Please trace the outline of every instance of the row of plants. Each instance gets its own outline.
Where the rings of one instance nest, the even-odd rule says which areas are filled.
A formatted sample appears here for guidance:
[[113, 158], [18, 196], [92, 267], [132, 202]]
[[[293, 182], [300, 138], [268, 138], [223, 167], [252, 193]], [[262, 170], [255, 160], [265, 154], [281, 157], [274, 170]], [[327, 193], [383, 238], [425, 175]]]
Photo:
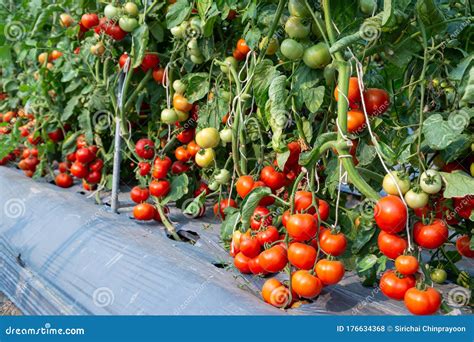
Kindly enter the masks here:
[[[132, 187], [133, 217], [139, 221], [157, 220], [176, 241], [181, 239], [168, 215], [170, 205], [180, 208], [187, 217], [198, 219], [206, 214], [206, 204], [212, 202], [214, 214], [222, 221], [220, 237], [239, 272], [266, 278], [261, 292], [265, 302], [284, 309], [317, 298], [325, 286], [337, 286], [347, 271], [356, 272], [365, 286], [378, 285], [387, 298], [403, 301], [413, 315], [451, 311], [450, 306], [471, 306], [472, 277], [456, 263], [474, 257], [474, 192], [473, 127], [474, 75], [472, 47], [472, 9], [467, 1], [439, 0], [280, 1], [196, 0], [97, 3], [92, 1], [51, 3], [25, 1], [7, 3], [0, 11], [2, 18], [0, 41], [1, 84], [0, 113], [0, 165], [18, 166], [28, 177], [52, 179], [59, 187], [68, 188], [79, 182], [86, 191], [110, 191], [113, 186], [115, 135], [121, 136], [120, 181]], [[466, 289], [460, 305], [432, 283], [453, 282]]]

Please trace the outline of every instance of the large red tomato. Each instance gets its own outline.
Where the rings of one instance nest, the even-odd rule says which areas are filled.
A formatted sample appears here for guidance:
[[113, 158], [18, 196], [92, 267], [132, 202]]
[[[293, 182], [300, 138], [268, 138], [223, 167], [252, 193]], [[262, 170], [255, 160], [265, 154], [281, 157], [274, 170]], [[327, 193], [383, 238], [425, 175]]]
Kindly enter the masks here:
[[154, 145], [153, 141], [149, 139], [143, 138], [136, 142], [135, 149], [138, 156], [145, 159], [152, 159], [154, 156], [155, 152]]
[[344, 253], [346, 249], [347, 243], [346, 236], [342, 233], [332, 233], [330, 229], [324, 229], [320, 234], [319, 239], [320, 247], [324, 252], [333, 256], [338, 256]]
[[298, 241], [302, 241], [311, 240], [315, 235], [317, 231], [317, 222], [311, 214], [294, 214], [289, 217], [285, 227], [286, 227], [288, 233], [294, 240]]
[[435, 219], [431, 224], [424, 225], [423, 222], [416, 222], [413, 231], [414, 241], [420, 246], [427, 249], [434, 249], [438, 248], [446, 242], [448, 238], [448, 229], [444, 221], [439, 219]]
[[389, 258], [394, 259], [403, 254], [406, 249], [408, 245], [407, 241], [399, 236], [394, 234], [390, 234], [383, 231], [381, 231], [378, 237], [378, 246], [380, 250], [383, 254]]
[[313, 298], [320, 294], [323, 286], [321, 280], [317, 277], [311, 274], [306, 270], [299, 270], [294, 272], [292, 276], [292, 289], [300, 296], [306, 298]]
[[311, 246], [299, 242], [291, 243], [288, 249], [288, 259], [292, 265], [300, 269], [309, 270], [313, 268], [316, 260], [317, 254], [316, 249]]
[[253, 230], [258, 230], [261, 228], [268, 226], [272, 224], [272, 215], [271, 217], [270, 212], [266, 207], [258, 206], [257, 206], [254, 211], [250, 219], [250, 228]]
[[338, 283], [343, 277], [345, 272], [344, 264], [340, 261], [336, 260], [321, 259], [323, 260], [318, 261], [315, 268], [316, 273], [318, 277], [324, 285], [330, 285]]
[[259, 263], [265, 271], [272, 273], [276, 273], [281, 271], [286, 265], [288, 261], [287, 256], [287, 252], [281, 245], [276, 245], [260, 253], [259, 258]]
[[424, 290], [420, 290], [415, 287], [411, 287], [405, 294], [404, 299], [405, 304], [407, 308], [412, 314], [419, 315], [429, 315], [433, 314], [438, 311], [441, 304], [441, 297], [438, 291], [432, 287], [428, 287]]
[[460, 254], [465, 257], [470, 258], [474, 258], [474, 250], [470, 248], [470, 242], [471, 238], [469, 236], [465, 235], [459, 238], [456, 242], [456, 247], [459, 253]]
[[405, 228], [407, 216], [406, 208], [402, 201], [399, 197], [392, 195], [388, 195], [378, 200], [374, 210], [374, 217], [377, 224], [380, 229], [387, 232], [392, 234], [397, 233], [401, 231]]
[[406, 276], [398, 277], [393, 270], [389, 270], [385, 272], [380, 281], [380, 288], [383, 294], [392, 299], [397, 300], [403, 300], [404, 296], [408, 289], [414, 287], [416, 282], [414, 277], [411, 275]]
[[364, 93], [364, 100], [366, 108], [367, 114], [370, 116], [378, 116], [386, 112], [390, 104], [390, 99], [389, 95], [385, 90], [381, 89], [373, 88], [368, 88]]
[[284, 186], [285, 182], [285, 175], [281, 172], [276, 171], [272, 166], [267, 166], [262, 169], [262, 170], [260, 174], [260, 177], [263, 182], [274, 191], [279, 189]]

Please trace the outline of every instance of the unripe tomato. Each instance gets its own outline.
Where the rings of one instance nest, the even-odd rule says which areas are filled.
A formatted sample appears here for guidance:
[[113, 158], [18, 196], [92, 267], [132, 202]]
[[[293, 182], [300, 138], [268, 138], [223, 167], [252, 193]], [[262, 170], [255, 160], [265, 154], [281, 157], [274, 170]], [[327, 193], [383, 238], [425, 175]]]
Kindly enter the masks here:
[[425, 207], [428, 203], [429, 197], [426, 193], [420, 190], [410, 189], [405, 195], [404, 197], [406, 202], [408, 206], [409, 207], [413, 209], [417, 209]]
[[127, 2], [124, 6], [123, 8], [125, 12], [126, 13], [130, 16], [134, 17], [138, 16], [139, 12], [138, 6], [135, 3], [131, 2]]
[[220, 139], [220, 138], [218, 130], [212, 127], [208, 127], [203, 129], [198, 132], [197, 133], [195, 139], [196, 143], [203, 149], [214, 148], [218, 146]]
[[191, 110], [193, 105], [190, 103], [188, 101], [184, 96], [178, 93], [175, 93], [174, 97], [173, 95], [173, 107], [177, 110], [185, 112], [187, 112]]
[[110, 19], [115, 20], [116, 20], [121, 13], [120, 9], [111, 4], [109, 4], [105, 6], [104, 11], [104, 16]]
[[66, 13], [62, 13], [60, 16], [60, 22], [63, 27], [69, 27], [74, 23], [74, 19], [68, 14]]
[[215, 159], [215, 153], [214, 149], [210, 148], [206, 148], [208, 149], [203, 149], [195, 155], [195, 161], [197, 165], [203, 168], [206, 168], [212, 165]]
[[270, 56], [275, 54], [277, 51], [279, 47], [279, 43], [277, 39], [275, 38], [271, 38], [269, 42], [268, 37], [264, 37], [260, 42], [259, 47], [260, 50], [263, 50], [265, 47], [266, 46], [265, 54]]
[[290, 60], [294, 61], [302, 58], [304, 53], [304, 47], [298, 42], [292, 39], [284, 39], [280, 47], [280, 50], [283, 56]]
[[220, 140], [224, 143], [230, 143], [232, 140], [232, 131], [230, 128], [226, 128], [222, 130], [221, 130], [219, 134], [220, 136]]
[[289, 0], [288, 7], [288, 8], [290, 15], [305, 18], [310, 16], [311, 14], [306, 6], [304, 2], [304, 0]]
[[138, 28], [138, 22], [135, 18], [121, 17], [119, 20], [119, 25], [122, 30], [126, 32], [130, 32], [134, 31], [137, 26]]
[[438, 284], [442, 284], [446, 281], [447, 277], [447, 273], [444, 269], [436, 268], [430, 273], [430, 277], [432, 281]]
[[392, 195], [399, 196], [397, 185], [400, 189], [403, 195], [409, 190], [411, 185], [410, 180], [407, 174], [399, 171], [395, 171], [385, 175], [382, 186], [384, 190], [387, 194]]
[[325, 43], [319, 43], [306, 49], [303, 56], [303, 60], [305, 64], [309, 67], [313, 69], [319, 69], [323, 68], [331, 62], [331, 58], [328, 47]]
[[440, 175], [438, 171], [430, 169], [422, 173], [420, 177], [420, 186], [423, 191], [428, 194], [435, 194], [439, 192], [441, 190], [442, 186], [442, 180]]
[[310, 26], [304, 23], [303, 19], [299, 17], [294, 16], [290, 16], [287, 20], [285, 24], [285, 31], [291, 39], [301, 39], [305, 38], [309, 35], [310, 31]]

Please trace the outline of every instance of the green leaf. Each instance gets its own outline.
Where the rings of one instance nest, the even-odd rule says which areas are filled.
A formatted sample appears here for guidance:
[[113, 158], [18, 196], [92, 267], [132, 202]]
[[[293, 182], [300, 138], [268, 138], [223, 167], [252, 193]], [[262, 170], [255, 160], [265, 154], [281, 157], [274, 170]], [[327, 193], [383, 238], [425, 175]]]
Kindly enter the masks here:
[[368, 270], [374, 266], [377, 262], [378, 259], [376, 255], [372, 254], [365, 255], [362, 259], [357, 262], [357, 272], [360, 273], [364, 272]]
[[355, 254], [359, 253], [362, 248], [369, 242], [374, 235], [376, 230], [375, 227], [371, 227], [368, 229], [359, 229], [356, 236], [351, 248], [352, 253]]
[[[467, 69], [471, 64], [471, 63], [474, 59], [474, 55], [472, 54], [471, 54], [458, 63], [458, 65], [449, 73], [448, 78], [453, 81], [461, 81], [465, 74]], [[474, 68], [471, 68], [471, 70], [474, 70]]]
[[78, 103], [80, 98], [80, 96], [72, 96], [67, 103], [61, 116], [61, 120], [62, 122], [66, 121], [70, 118], [74, 111], [74, 110]]
[[261, 37], [261, 33], [259, 29], [257, 27], [253, 27], [246, 33], [245, 38], [244, 38], [247, 45], [253, 50], [255, 50], [257, 47]]
[[148, 45], [149, 35], [149, 30], [147, 25], [140, 25], [139, 28], [135, 29], [132, 34], [132, 52], [133, 64], [131, 68], [132, 69], [140, 66], [142, 62], [144, 56]]
[[[434, 114], [430, 116], [424, 121], [423, 128], [423, 132], [426, 142], [430, 148], [437, 150], [441, 150], [446, 148], [450, 144], [457, 139], [458, 135], [462, 132], [466, 124], [465, 115], [459, 110], [456, 115], [450, 116], [450, 120], [446, 121], [442, 118], [441, 114]], [[467, 119], [467, 124], [470, 122]]]
[[259, 187], [252, 190], [245, 198], [242, 203], [241, 207], [241, 211], [242, 215], [241, 220], [243, 229], [245, 230], [250, 227], [250, 219], [255, 209], [262, 198], [271, 194], [271, 189], [267, 187]]
[[62, 154], [64, 158], [67, 154], [74, 152], [76, 148], [76, 143], [77, 137], [82, 133], [80, 132], [74, 132], [76, 133], [69, 134], [65, 139], [63, 142], [62, 147]]
[[302, 92], [302, 95], [304, 99], [304, 102], [309, 110], [314, 113], [315, 112], [319, 109], [322, 104], [324, 99], [325, 88], [324, 86], [320, 86], [316, 88], [304, 88]]
[[279, 144], [283, 130], [287, 125], [289, 120], [288, 113], [286, 106], [286, 100], [288, 96], [288, 92], [286, 89], [286, 80], [287, 80], [285, 75], [281, 75], [273, 79], [269, 88], [270, 114], [269, 123], [273, 133], [272, 140], [274, 147], [279, 145]]
[[206, 15], [212, 4], [212, 0], [197, 0], [197, 7], [199, 15], [203, 21], [205, 19]]
[[377, 154], [376, 155], [376, 150], [374, 146], [366, 144], [364, 144], [360, 150], [360, 154], [358, 155], [359, 165], [363, 166], [372, 164]]
[[12, 62], [12, 60], [10, 48], [9, 46], [1, 46], [0, 49], [0, 65], [5, 65], [3, 66], [10, 65]]
[[273, 79], [280, 75], [280, 72], [273, 66], [273, 62], [271, 60], [265, 59], [255, 67], [254, 77], [253, 81], [254, 87], [254, 92], [253, 94], [255, 98], [257, 106], [262, 108], [266, 105], [268, 98], [268, 90], [271, 84]]
[[169, 29], [176, 26], [180, 24], [190, 15], [192, 8], [191, 4], [186, 0], [178, 0], [176, 3], [170, 6], [166, 15], [167, 28]]
[[282, 170], [283, 170], [286, 163], [290, 155], [290, 151], [289, 150], [282, 153], [277, 153], [277, 161], [278, 167]]
[[206, 96], [209, 91], [209, 73], [198, 73], [188, 74], [182, 79], [186, 84], [187, 82], [186, 95], [187, 98], [190, 103], [196, 102]]
[[462, 197], [469, 195], [474, 195], [474, 178], [467, 174], [461, 171], [456, 171], [451, 173], [440, 172], [440, 173], [445, 184], [445, 189], [443, 195], [445, 198]]
[[188, 193], [188, 188], [189, 180], [186, 174], [182, 174], [172, 179], [170, 187], [171, 187], [169, 194], [163, 199], [162, 203], [163, 205], [168, 203], [172, 201], [176, 201], [180, 199], [181, 197]]
[[229, 242], [232, 238], [232, 234], [240, 219], [240, 212], [237, 208], [227, 207], [226, 210], [226, 216], [221, 226], [220, 236], [222, 241], [227, 242]]

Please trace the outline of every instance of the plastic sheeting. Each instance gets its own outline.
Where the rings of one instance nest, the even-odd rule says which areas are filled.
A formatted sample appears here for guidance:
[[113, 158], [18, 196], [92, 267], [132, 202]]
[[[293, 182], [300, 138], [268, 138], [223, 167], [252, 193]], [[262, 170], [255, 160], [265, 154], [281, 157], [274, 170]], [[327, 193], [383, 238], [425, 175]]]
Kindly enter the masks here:
[[[315, 301], [287, 311], [276, 309], [264, 303], [260, 298], [259, 290], [265, 279], [251, 276], [243, 276], [231, 269], [219, 268], [214, 265], [233, 263], [219, 242], [219, 224], [208, 214], [204, 219], [189, 220], [176, 209], [171, 209], [171, 219], [179, 229], [196, 232], [200, 237], [194, 245], [168, 239], [162, 225], [136, 222], [130, 218], [130, 211], [125, 210], [119, 215], [109, 212], [108, 207], [95, 205], [93, 200], [80, 193], [80, 188], [62, 189], [44, 182], [36, 182], [27, 178], [16, 170], [0, 167], [0, 289], [26, 314], [100, 314], [129, 315], [216, 315], [347, 314], [407, 314], [402, 303], [388, 300], [378, 290], [362, 287], [357, 276], [348, 274], [340, 284], [326, 288]], [[121, 200], [128, 198], [128, 194], [122, 194]]]

